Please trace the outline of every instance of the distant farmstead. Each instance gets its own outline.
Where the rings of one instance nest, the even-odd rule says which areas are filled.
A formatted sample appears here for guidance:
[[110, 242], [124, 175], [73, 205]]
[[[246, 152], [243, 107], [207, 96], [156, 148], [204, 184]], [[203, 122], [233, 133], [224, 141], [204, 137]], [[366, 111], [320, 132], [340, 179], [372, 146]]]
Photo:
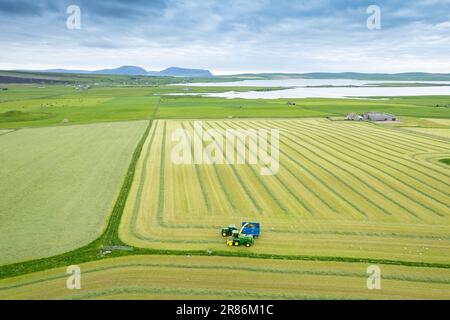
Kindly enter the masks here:
[[363, 118], [364, 120], [373, 121], [395, 121], [397, 120], [396, 116], [391, 114], [380, 112], [367, 112], [363, 114]]
[[346, 120], [359, 121], [363, 120], [363, 117], [353, 112], [349, 114], [348, 114], [346, 118]]

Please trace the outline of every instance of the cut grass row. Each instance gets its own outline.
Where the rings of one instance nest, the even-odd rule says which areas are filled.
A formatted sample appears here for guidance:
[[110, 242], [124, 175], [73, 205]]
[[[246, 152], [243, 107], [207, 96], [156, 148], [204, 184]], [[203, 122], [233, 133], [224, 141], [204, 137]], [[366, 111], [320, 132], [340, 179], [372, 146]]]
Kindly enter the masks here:
[[249, 299], [373, 299], [449, 299], [450, 273], [449, 269], [439, 269], [414, 267], [408, 268], [387, 265], [381, 266], [382, 274], [382, 290], [367, 290], [366, 283], [367, 276], [366, 272], [367, 264], [363, 263], [327, 262], [290, 260], [268, 260], [226, 257], [194, 257], [156, 256], [143, 256], [125, 257], [81, 264], [82, 286], [81, 291], [69, 291], [65, 286], [66, 273], [64, 268], [55, 269], [44, 272], [6, 279], [0, 281], [0, 299], [77, 299], [134, 298], [138, 295], [143, 298], [168, 298], [173, 299], [186, 298]]
[[[364, 160], [355, 158], [342, 153], [342, 148], [338, 149], [332, 146], [335, 142], [334, 138], [331, 142], [324, 141], [319, 144], [314, 142], [315, 138], [304, 131], [294, 131], [298, 128], [290, 127], [290, 132], [298, 132], [303, 137], [308, 137], [308, 143], [324, 153], [332, 154], [335, 159], [342, 160], [338, 163], [347, 163], [352, 173], [345, 168], [336, 164], [335, 165], [340, 169], [350, 174], [354, 173], [361, 169], [360, 175], [353, 175], [356, 177], [365, 175], [377, 181], [381, 187], [380, 190], [385, 190], [388, 185], [392, 191], [387, 191], [382, 193], [381, 196], [387, 198], [392, 202], [404, 210], [417, 217], [417, 214], [410, 209], [402, 205], [400, 201], [396, 199], [402, 199], [400, 196], [395, 196], [395, 200], [390, 194], [394, 195], [398, 193], [409, 200], [409, 203], [415, 203], [422, 208], [443, 217], [443, 213], [423, 203], [424, 199], [419, 198], [420, 202], [415, 199], [417, 195], [411, 196], [403, 191], [399, 186], [393, 186], [387, 183], [390, 180], [382, 175], [387, 175], [385, 170], [376, 168], [372, 163], [365, 163]], [[392, 175], [388, 175], [391, 179], [410, 188], [419, 193], [424, 194], [417, 189], [403, 182]], [[449, 208], [443, 202], [432, 198], [441, 204], [440, 210], [445, 210]], [[369, 186], [367, 177], [363, 180], [359, 178], [360, 184]], [[308, 132], [314, 132], [315, 128], [311, 127], [308, 127]], [[350, 154], [358, 154], [358, 151], [350, 150], [347, 148], [350, 152]], [[378, 187], [372, 188], [371, 189], [378, 193]], [[426, 198], [431, 198], [431, 194], [425, 194]], [[302, 148], [306, 148], [304, 145]]]
[[[332, 132], [323, 127], [323, 130], [333, 135], [333, 145], [339, 146], [351, 150], [352, 154], [355, 154], [367, 160], [373, 161], [375, 163], [380, 167], [392, 169], [395, 172], [394, 177], [399, 177], [398, 173], [402, 174], [401, 179], [396, 179], [400, 181], [413, 180], [422, 188], [428, 188], [435, 194], [445, 194], [446, 196], [450, 195], [441, 188], [437, 188], [433, 185], [437, 182], [433, 181], [435, 177], [434, 176], [426, 175], [427, 180], [411, 174], [412, 172], [422, 174], [424, 173], [418, 170], [422, 165], [418, 166], [416, 161], [412, 164], [416, 165], [408, 167], [409, 171], [402, 170], [399, 166], [403, 166], [406, 159], [411, 160], [407, 158], [400, 160], [392, 158], [383, 157], [375, 146], [379, 144], [375, 141], [371, 141], [371, 143], [365, 143], [356, 138], [347, 134], [346, 137], [344, 132], [334, 128]], [[313, 130], [316, 128], [305, 125], [300, 128]], [[365, 148], [364, 152], [360, 150], [362, 146]], [[446, 150], [444, 148], [440, 150]], [[418, 192], [422, 192], [419, 189]]]
[[[373, 213], [373, 208], [358, 200], [354, 200], [354, 192], [347, 192], [339, 181], [329, 182], [337, 176], [343, 175], [330, 164], [327, 172], [317, 165], [317, 161], [311, 161], [314, 157], [298, 153], [299, 147], [294, 145], [290, 148], [282, 141], [281, 153], [291, 154], [290, 159], [282, 157], [282, 167], [290, 165], [301, 163], [322, 180], [323, 184], [318, 188], [317, 182], [302, 177], [309, 174], [297, 166], [281, 172], [279, 178], [292, 187], [292, 192], [299, 192], [301, 186], [292, 178], [292, 174], [297, 174], [310, 188], [314, 188], [325, 199], [332, 199], [336, 197], [329, 189], [336, 190], [342, 199], [348, 199], [358, 208], [362, 205], [368, 213], [368, 218], [364, 219], [350, 211], [351, 207], [341, 200], [338, 205], [339, 213], [329, 210], [319, 200], [321, 208], [317, 217], [302, 216], [301, 211], [291, 211], [286, 215], [281, 211], [248, 212], [242, 211], [233, 220], [259, 219], [265, 224], [265, 236], [250, 253], [293, 254], [307, 255], [315, 253], [322, 256], [333, 254], [340, 256], [398, 258], [415, 261], [448, 261], [444, 253], [448, 245], [448, 228], [438, 222], [441, 217], [432, 218], [433, 214], [427, 213], [424, 222], [418, 223], [407, 212], [390, 215]], [[203, 249], [218, 252], [223, 251], [223, 241], [216, 235], [219, 227], [230, 223], [230, 214], [226, 212], [208, 212], [206, 207], [201, 211], [184, 212], [182, 202], [195, 200], [187, 193], [183, 194], [179, 204], [173, 202], [174, 198], [168, 198], [159, 192], [156, 197], [163, 197], [170, 206], [170, 211], [164, 210], [163, 216], [164, 222], [163, 228], [155, 219], [155, 211], [149, 210], [149, 205], [130, 202], [133, 214], [126, 213], [124, 222], [121, 226], [121, 236], [125, 242], [148, 248], [168, 249], [183, 248], [187, 250]], [[236, 173], [243, 177], [248, 189], [257, 197], [266, 199], [259, 204], [266, 207], [271, 196], [260, 185], [254, 173], [245, 166], [237, 166]], [[211, 181], [216, 181], [215, 190], [208, 190], [212, 202], [220, 201], [213, 197], [219, 197], [225, 204], [236, 189], [242, 189], [238, 180], [226, 180], [230, 195], [225, 195], [223, 186], [218, 179], [210, 180], [210, 175], [206, 175], [209, 186]], [[268, 126], [267, 121], [242, 121], [237, 120], [220, 122], [222, 129], [227, 128]], [[151, 182], [137, 181], [134, 188], [150, 199], [156, 191]], [[178, 167], [166, 162], [165, 170], [167, 181], [173, 181], [170, 176], [179, 176]], [[282, 198], [292, 210], [301, 204], [292, 204], [295, 199], [290, 192], [285, 192]], [[160, 157], [154, 157], [155, 150], [161, 150], [162, 139], [145, 151], [153, 154], [155, 162], [161, 162]], [[171, 183], [164, 188], [167, 194], [181, 194], [176, 184]], [[279, 190], [283, 190], [282, 184], [272, 178], [270, 184], [276, 195]], [[150, 176], [158, 175], [159, 168], [146, 163]], [[171, 130], [181, 125], [167, 120], [167, 127]], [[205, 124], [206, 128], [219, 127], [214, 120]], [[303, 197], [310, 204], [311, 198], [304, 195], [305, 190], [296, 197]], [[243, 191], [240, 195], [250, 203], [247, 195]], [[170, 145], [163, 148], [167, 153], [171, 150]], [[129, 233], [130, 222], [129, 217], [134, 222]], [[318, 203], [312, 202], [312, 206], [317, 208]], [[234, 178], [232, 169], [229, 177]], [[318, 246], [326, 242], [328, 246]], [[278, 248], [272, 243], [279, 243]], [[307, 120], [312, 123], [318, 120]], [[328, 126], [334, 124], [326, 122]], [[208, 170], [204, 167], [200, 170]], [[258, 185], [259, 189], [253, 186]]]
[[[293, 198], [298, 204], [299, 209], [303, 212], [307, 212], [312, 215], [314, 215], [309, 205], [297, 194], [298, 190], [293, 190], [294, 188], [292, 184], [285, 177], [286, 181], [282, 180], [278, 174], [274, 176], [274, 180], [269, 186], [256, 170], [254, 167], [249, 165], [253, 172], [256, 177], [265, 188], [266, 191], [277, 204], [285, 213], [289, 210], [282, 204], [292, 202], [292, 199], [279, 199], [272, 191], [272, 189], [276, 189], [277, 187], [281, 186], [283, 190]], [[238, 156], [245, 160], [245, 153], [251, 155], [256, 158], [255, 150], [251, 150], [247, 144], [245, 147], [244, 154], [238, 152]], [[236, 127], [229, 123], [228, 128], [239, 130], [241, 129], [244, 130], [248, 128]], [[215, 125], [225, 131], [227, 129], [218, 122], [214, 122]], [[250, 140], [257, 144], [255, 137], [251, 137]], [[292, 175], [290, 169], [286, 167], [286, 169]]]
[[[298, 131], [298, 126], [294, 127], [286, 127], [286, 129], [289, 129], [289, 132], [297, 132], [302, 139], [296, 139], [297, 141], [302, 140], [306, 137], [310, 138], [308, 144], [314, 143], [315, 139], [309, 136], [306, 132], [315, 132], [316, 129], [312, 127], [308, 127], [306, 131]], [[327, 150], [322, 150], [326, 153], [332, 155], [338, 159], [339, 159], [342, 150], [346, 148], [345, 144], [340, 146], [342, 147], [338, 150], [330, 146], [330, 144], [333, 145], [336, 143], [333, 136], [333, 140], [329, 143], [325, 140], [321, 142], [320, 146], [326, 146], [330, 148], [337, 153], [331, 153]], [[390, 193], [394, 192], [398, 192], [408, 198], [413, 202], [415, 202], [419, 205], [425, 207], [425, 206], [420, 203], [417, 203], [416, 200], [403, 192], [396, 186]], [[440, 209], [445, 211], [448, 206], [443, 202], [437, 200], [442, 206]], [[354, 163], [358, 166], [358, 168], [365, 164], [360, 158], [359, 161]], [[381, 180], [375, 176], [371, 175], [378, 181], [382, 184], [386, 183], [386, 179]], [[348, 163], [352, 161], [352, 158], [346, 157], [348, 159], [340, 159]], [[379, 174], [382, 175], [386, 172], [379, 169]], [[373, 166], [368, 166], [366, 171], [370, 171]], [[351, 169], [354, 173], [357, 167], [355, 165], [355, 169]], [[432, 212], [436, 212], [432, 207], [431, 209]], [[430, 197], [429, 194], [424, 194], [428, 197]], [[444, 215], [441, 213], [437, 213], [441, 216]], [[276, 123], [271, 125], [276, 127]], [[298, 150], [303, 150], [300, 148], [295, 148]], [[352, 149], [352, 154], [354, 154]], [[413, 189], [416, 191], [418, 189]], [[323, 131], [323, 128], [320, 129]], [[347, 147], [348, 150], [348, 144]]]

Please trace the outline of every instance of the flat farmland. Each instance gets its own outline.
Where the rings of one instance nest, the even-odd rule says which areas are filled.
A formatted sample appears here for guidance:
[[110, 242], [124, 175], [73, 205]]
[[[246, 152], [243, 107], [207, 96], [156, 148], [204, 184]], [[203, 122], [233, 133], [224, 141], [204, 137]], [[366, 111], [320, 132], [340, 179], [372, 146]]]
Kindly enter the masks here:
[[440, 137], [450, 140], [450, 127], [448, 128], [407, 128], [407, 130], [411, 131], [428, 135]]
[[[354, 123], [321, 119], [276, 120], [247, 119], [243, 120], [209, 120], [203, 122], [205, 129], [246, 129], [271, 128], [280, 130], [280, 170], [275, 176], [260, 176], [258, 167], [249, 164], [237, 165], [200, 164], [196, 165], [174, 165], [171, 160], [171, 152], [174, 146], [170, 135], [178, 128], [193, 130], [193, 120], [155, 120], [143, 149], [120, 227], [120, 237], [124, 242], [138, 247], [181, 250], [237, 251], [243, 254], [250, 253], [331, 257], [337, 260], [348, 257], [425, 263], [450, 264], [450, 195], [448, 191], [450, 172], [446, 167], [437, 163], [434, 158], [450, 156], [450, 142], [366, 123]], [[262, 222], [263, 236], [250, 248], [227, 248], [219, 233], [220, 227], [248, 220]]]
[[67, 290], [66, 285], [67, 276], [65, 268], [61, 268], [0, 280], [0, 299], [174, 299], [373, 299], [450, 299], [450, 269], [423, 268], [382, 265], [381, 269], [383, 274], [382, 290], [366, 290], [367, 264], [355, 263], [304, 261], [220, 257], [154, 256], [132, 256], [81, 264], [82, 276], [81, 290]]
[[12, 130], [0, 129], [0, 135], [6, 134], [7, 133], [11, 131]]
[[0, 265], [46, 257], [66, 252], [81, 247], [96, 239], [105, 227], [113, 205], [121, 186], [133, 153], [147, 126], [147, 121], [107, 123], [100, 124], [64, 126], [30, 129], [22, 129], [0, 136]]

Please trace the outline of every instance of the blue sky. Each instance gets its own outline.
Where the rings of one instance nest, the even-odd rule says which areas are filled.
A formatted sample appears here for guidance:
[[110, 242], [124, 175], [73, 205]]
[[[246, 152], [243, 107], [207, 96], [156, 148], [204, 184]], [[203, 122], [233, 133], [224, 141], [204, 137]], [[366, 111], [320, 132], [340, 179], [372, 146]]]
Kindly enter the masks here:
[[[149, 70], [159, 70], [171, 66], [211, 69], [216, 74], [225, 74], [245, 72], [310, 72], [314, 71], [331, 72], [351, 71], [368, 72], [400, 72], [411, 71], [450, 72], [450, 0], [391, 1], [343, 1], [322, 0], [306, 1], [284, 0], [98, 0], [0, 0], [0, 69], [44, 69], [51, 68], [96, 69], [127, 65], [141, 66]], [[66, 28], [67, 7], [74, 4], [81, 8], [81, 30], [70, 30]], [[369, 5], [378, 5], [381, 10], [381, 30], [369, 30], [365, 24], [369, 15], [365, 12]]]

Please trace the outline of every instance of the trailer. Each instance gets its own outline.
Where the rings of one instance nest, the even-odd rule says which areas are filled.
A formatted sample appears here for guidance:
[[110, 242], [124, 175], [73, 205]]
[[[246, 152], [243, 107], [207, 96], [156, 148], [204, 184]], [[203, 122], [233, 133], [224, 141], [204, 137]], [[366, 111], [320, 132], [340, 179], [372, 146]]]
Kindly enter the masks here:
[[229, 237], [226, 242], [228, 246], [238, 246], [245, 245], [247, 248], [253, 245], [256, 238], [259, 238], [261, 231], [260, 222], [242, 222], [239, 229], [233, 224], [229, 225], [228, 227], [222, 228], [220, 232], [223, 237]]
[[242, 222], [242, 225], [239, 233], [252, 236], [254, 238], [259, 238], [261, 231], [260, 223], [256, 222]]

